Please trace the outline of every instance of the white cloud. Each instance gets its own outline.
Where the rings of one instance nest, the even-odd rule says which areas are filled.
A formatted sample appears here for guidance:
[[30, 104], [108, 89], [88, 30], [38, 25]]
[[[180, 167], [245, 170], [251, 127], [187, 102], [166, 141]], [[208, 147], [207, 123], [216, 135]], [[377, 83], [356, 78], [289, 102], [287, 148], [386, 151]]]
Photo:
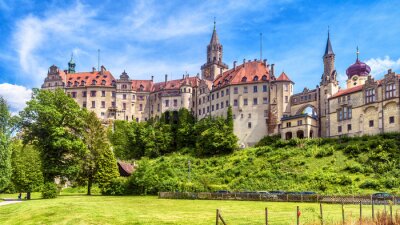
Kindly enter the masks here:
[[371, 67], [371, 75], [375, 76], [380, 75], [387, 73], [388, 69], [390, 69], [395, 70], [400, 69], [400, 58], [396, 60], [392, 60], [389, 56], [385, 56], [383, 59], [379, 58], [372, 58], [366, 61], [365, 63]]
[[1, 84], [0, 85], [0, 96], [2, 96], [7, 102], [10, 107], [11, 112], [14, 114], [22, 110], [25, 106], [27, 101], [30, 100], [32, 92], [31, 90], [23, 86], [15, 85], [7, 83], [3, 83]]

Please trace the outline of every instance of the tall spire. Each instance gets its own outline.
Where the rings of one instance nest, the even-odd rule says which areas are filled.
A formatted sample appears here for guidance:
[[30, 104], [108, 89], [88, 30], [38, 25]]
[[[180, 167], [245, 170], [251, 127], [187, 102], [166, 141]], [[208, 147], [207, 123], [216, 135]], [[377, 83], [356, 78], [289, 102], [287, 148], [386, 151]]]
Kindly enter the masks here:
[[215, 16], [214, 19], [214, 27], [212, 37], [210, 41], [210, 44], [219, 44], [219, 40], [218, 36], [216, 32], [216, 25]]
[[357, 45], [357, 52], [356, 53], [357, 57], [357, 61], [359, 61], [359, 52], [360, 54], [359, 49]]
[[330, 35], [329, 26], [328, 28], [328, 37], [326, 45], [326, 47], [325, 51], [324, 56], [329, 55], [331, 55], [335, 53], [333, 52], [330, 40]]
[[71, 58], [69, 62], [68, 63], [68, 73], [75, 73], [75, 67], [76, 65], [73, 58], [73, 52], [71, 55]]

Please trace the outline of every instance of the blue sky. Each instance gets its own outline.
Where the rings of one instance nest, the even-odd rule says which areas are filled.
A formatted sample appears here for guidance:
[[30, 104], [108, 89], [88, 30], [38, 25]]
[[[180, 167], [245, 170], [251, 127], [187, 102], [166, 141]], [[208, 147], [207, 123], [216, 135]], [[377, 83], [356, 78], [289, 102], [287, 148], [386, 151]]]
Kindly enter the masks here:
[[117, 77], [126, 69], [132, 79], [149, 79], [153, 74], [156, 80], [162, 80], [165, 74], [169, 74], [169, 79], [179, 79], [184, 72], [194, 75], [200, 72], [200, 66], [206, 61], [206, 47], [211, 37], [214, 15], [217, 22], [217, 30], [220, 40], [224, 47], [224, 60], [231, 68], [233, 61], [259, 58], [259, 34], [263, 32], [263, 58], [276, 65], [276, 74], [285, 71], [296, 84], [295, 91], [301, 91], [304, 87], [313, 88], [318, 84], [323, 70], [322, 57], [326, 42], [328, 25], [330, 27], [332, 46], [336, 56], [336, 67], [343, 87], [346, 68], [355, 61], [356, 45], [360, 47], [360, 59], [371, 66], [373, 75], [380, 79], [389, 67], [400, 72], [400, 8], [395, 0], [389, 1], [329, 1], [294, 0], [236, 1], [153, 1], [149, 0], [135, 1], [58, 1], [0, 0], [0, 94], [6, 98], [14, 111], [21, 109], [30, 95], [30, 88], [40, 87], [46, 74], [48, 67], [54, 64], [65, 70], [72, 51], [79, 71], [90, 71], [93, 66], [97, 66], [97, 49], [101, 49], [101, 63]]

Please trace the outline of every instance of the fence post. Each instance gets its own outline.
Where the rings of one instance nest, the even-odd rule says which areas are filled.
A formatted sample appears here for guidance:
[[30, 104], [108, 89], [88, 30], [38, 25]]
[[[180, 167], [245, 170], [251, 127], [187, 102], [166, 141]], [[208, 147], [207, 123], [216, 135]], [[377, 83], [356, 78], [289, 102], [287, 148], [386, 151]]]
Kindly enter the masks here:
[[265, 211], [265, 221], [266, 225], [268, 225], [268, 209], [266, 206]]
[[374, 221], [375, 220], [374, 213], [374, 202], [375, 201], [371, 200], [372, 206], [372, 220]]
[[216, 225], [220, 224], [219, 223], [219, 209], [217, 209], [216, 212]]
[[297, 220], [297, 225], [299, 225], [300, 220], [299, 222], [300, 213], [299, 206], [297, 206], [297, 210], [296, 214]]
[[360, 217], [359, 222], [360, 220], [360, 225], [362, 224], [362, 203], [360, 200]]
[[321, 225], [323, 225], [323, 212], [322, 203], [320, 203], [320, 215], [321, 219], [320, 217], [321, 221]]
[[342, 205], [342, 224], [344, 225], [345, 223], [345, 219], [344, 210], [344, 206], [343, 201], [341, 207]]

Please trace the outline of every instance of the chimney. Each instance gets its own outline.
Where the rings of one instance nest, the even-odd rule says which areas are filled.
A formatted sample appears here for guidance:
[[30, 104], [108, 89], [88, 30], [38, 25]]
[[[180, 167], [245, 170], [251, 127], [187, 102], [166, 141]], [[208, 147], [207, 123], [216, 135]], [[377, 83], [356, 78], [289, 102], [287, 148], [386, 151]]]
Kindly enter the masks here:
[[234, 61], [233, 64], [233, 69], [236, 70], [236, 65], [237, 61]]
[[247, 59], [243, 59], [243, 64], [245, 64], [246, 60]]
[[271, 76], [274, 76], [274, 64], [271, 64]]
[[67, 74], [68, 72], [68, 70], [64, 70], [64, 73]]
[[254, 62], [258, 61], [256, 60], [258, 59], [254, 59]]
[[185, 77], [184, 73], [182, 76], [182, 79], [186, 78]]
[[267, 64], [267, 59], [264, 59], [263, 62], [266, 67]]
[[165, 74], [165, 85], [167, 82], [168, 76], [169, 75]]
[[95, 73], [96, 72], [96, 68], [94, 67], [92, 67], [92, 73]]
[[101, 69], [101, 71], [100, 71], [103, 76], [104, 71], [106, 71], [106, 69], [102, 64]]
[[154, 80], [154, 76], [152, 74], [151, 79], [152, 82]]

